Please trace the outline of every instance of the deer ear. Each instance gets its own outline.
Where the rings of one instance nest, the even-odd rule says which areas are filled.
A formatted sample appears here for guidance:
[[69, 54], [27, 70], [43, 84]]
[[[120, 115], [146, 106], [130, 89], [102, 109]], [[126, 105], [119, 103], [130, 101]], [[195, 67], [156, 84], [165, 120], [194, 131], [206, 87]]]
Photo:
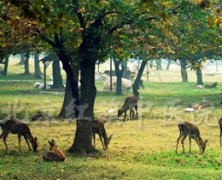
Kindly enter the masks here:
[[109, 137], [109, 140], [111, 140], [113, 135], [112, 133]]
[[37, 142], [37, 137], [34, 137], [34, 141]]
[[209, 140], [205, 140], [205, 145], [208, 141]]

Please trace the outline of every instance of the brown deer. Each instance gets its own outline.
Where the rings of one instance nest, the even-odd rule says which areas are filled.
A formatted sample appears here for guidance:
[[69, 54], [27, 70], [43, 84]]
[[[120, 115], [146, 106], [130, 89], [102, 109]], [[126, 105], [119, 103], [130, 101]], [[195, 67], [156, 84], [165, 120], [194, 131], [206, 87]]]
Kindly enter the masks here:
[[48, 114], [44, 112], [38, 111], [37, 113], [32, 116], [31, 120], [34, 121], [42, 121], [49, 120], [49, 115]]
[[93, 125], [92, 130], [93, 134], [94, 148], [95, 146], [95, 135], [98, 134], [102, 145], [104, 151], [108, 149], [108, 146], [111, 140], [112, 136], [111, 134], [108, 138], [104, 125], [104, 123], [107, 121], [101, 121], [101, 119], [95, 118], [93, 121]]
[[220, 146], [222, 146], [222, 119], [221, 117], [218, 121], [220, 128]]
[[58, 161], [56, 162], [60, 161], [64, 161], [65, 159], [65, 154], [58, 148], [54, 139], [50, 140], [52, 141], [48, 141], [50, 146], [49, 151], [45, 152], [43, 155], [43, 159], [46, 161], [51, 161], [49, 162]]
[[15, 134], [19, 134], [18, 135], [19, 151], [21, 151], [20, 145], [21, 143], [21, 136], [23, 136], [24, 137], [27, 144], [30, 150], [31, 150], [31, 148], [29, 144], [29, 141], [32, 145], [33, 151], [36, 152], [37, 150], [38, 145], [37, 142], [37, 138], [32, 136], [31, 132], [27, 124], [17, 119], [15, 119], [12, 117], [8, 120], [7, 120], [0, 122], [0, 125], [2, 129], [2, 134], [0, 136], [0, 140], [2, 137], [7, 151], [8, 149], [8, 147], [6, 143], [7, 135], [8, 137], [9, 133]]
[[134, 111], [134, 107], [136, 111], [136, 115], [138, 119], [138, 111], [137, 98], [134, 94], [133, 96], [130, 96], [126, 98], [123, 106], [119, 109], [118, 110], [118, 117], [120, 117], [124, 112], [124, 117], [123, 121], [125, 121], [126, 117], [126, 114], [129, 109], [130, 109], [130, 120], [133, 120], [134, 118], [135, 113]]
[[192, 108], [196, 110], [200, 110], [204, 108], [211, 107], [212, 105], [212, 103], [208, 101], [204, 101], [206, 102], [202, 102], [198, 104], [193, 105]]
[[193, 124], [188, 122], [183, 122], [178, 125], [180, 133], [180, 134], [177, 140], [176, 151], [177, 154], [178, 146], [179, 142], [181, 138], [182, 138], [181, 142], [183, 150], [183, 154], [185, 152], [184, 147], [184, 142], [187, 136], [189, 137], [189, 152], [191, 152], [191, 138], [193, 138], [196, 142], [198, 145], [200, 149], [201, 153], [204, 153], [206, 146], [207, 140], [203, 141], [203, 140], [200, 136], [200, 132], [198, 128]]
[[218, 84], [219, 83], [215, 82], [211, 84], [205, 84], [204, 87], [207, 88], [216, 88]]

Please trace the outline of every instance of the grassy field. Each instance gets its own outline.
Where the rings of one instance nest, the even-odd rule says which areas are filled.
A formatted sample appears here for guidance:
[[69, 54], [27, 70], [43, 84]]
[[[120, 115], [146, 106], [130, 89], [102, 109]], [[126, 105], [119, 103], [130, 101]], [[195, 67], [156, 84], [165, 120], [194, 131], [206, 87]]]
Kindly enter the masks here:
[[[104, 92], [102, 86], [102, 82], [97, 82], [97, 87], [98, 91], [95, 106], [95, 114], [98, 116], [109, 116], [110, 120], [106, 125], [108, 135], [113, 134], [113, 138], [107, 152], [103, 151], [99, 139], [96, 140], [96, 146], [100, 153], [90, 155], [86, 157], [82, 157], [68, 153], [67, 150], [72, 145], [76, 126], [74, 121], [62, 121], [56, 118], [60, 110], [63, 100], [63, 94], [49, 92], [45, 94], [38, 90], [34, 89], [33, 85], [36, 80], [22, 77], [22, 82], [13, 72], [10, 77], [6, 80], [2, 78], [0, 82], [0, 119], [4, 118], [13, 111], [14, 115], [22, 119], [26, 120], [38, 110], [47, 111], [52, 118], [49, 122], [41, 122], [29, 123], [33, 135], [38, 136], [39, 150], [37, 153], [29, 152], [26, 143], [22, 139], [22, 152], [18, 152], [18, 143], [16, 135], [9, 135], [8, 140], [8, 144], [10, 151], [6, 152], [3, 141], [0, 142], [0, 179], [92, 179], [201, 179], [220, 179], [222, 168], [222, 150], [219, 145], [219, 129], [217, 121], [222, 115], [221, 110], [218, 105], [221, 98], [222, 85], [220, 83], [217, 89], [195, 89], [193, 82], [189, 83], [145, 82], [145, 89], [140, 91], [141, 97], [139, 104], [139, 120], [122, 122], [115, 117], [117, 108], [122, 106], [125, 97], [132, 93], [129, 91], [125, 91], [123, 96], [115, 96], [114, 92]], [[195, 142], [192, 143], [192, 153], [188, 153], [188, 139], [185, 146], [187, 152], [185, 154], [181, 153], [182, 149], [180, 144], [178, 154], [175, 154], [175, 150], [176, 140], [179, 134], [177, 123], [184, 120], [194, 122], [200, 129], [202, 137], [209, 140], [205, 154], [201, 155]], [[42, 155], [44, 151], [48, 149], [47, 141], [53, 138], [56, 140], [59, 147], [65, 151], [67, 157], [64, 163], [50, 163], [42, 161]], [[193, 113], [185, 113], [184, 109], [190, 104], [202, 102], [205, 98], [214, 104], [213, 108], [206, 109]], [[113, 113], [107, 112], [112, 109]]]

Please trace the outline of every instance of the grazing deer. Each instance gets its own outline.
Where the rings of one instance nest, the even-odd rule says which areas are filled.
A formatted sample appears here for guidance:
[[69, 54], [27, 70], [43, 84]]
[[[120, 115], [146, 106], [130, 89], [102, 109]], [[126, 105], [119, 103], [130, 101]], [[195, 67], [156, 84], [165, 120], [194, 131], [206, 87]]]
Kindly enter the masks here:
[[108, 149], [108, 146], [111, 140], [112, 136], [111, 134], [108, 138], [107, 135], [104, 125], [105, 121], [101, 121], [101, 120], [97, 118], [93, 120], [93, 125], [92, 130], [93, 134], [94, 148], [95, 146], [95, 135], [98, 134], [102, 145], [104, 151]]
[[60, 161], [64, 161], [65, 159], [65, 154], [58, 148], [54, 139], [50, 140], [52, 141], [48, 141], [50, 146], [49, 151], [45, 152], [43, 155], [43, 159], [46, 161], [51, 161], [49, 162], [58, 161], [56, 162]]
[[29, 144], [29, 141], [32, 145], [33, 151], [36, 152], [37, 150], [38, 145], [37, 142], [37, 138], [32, 136], [31, 132], [27, 124], [17, 119], [15, 119], [12, 117], [8, 120], [7, 120], [0, 122], [0, 125], [2, 129], [2, 134], [0, 136], [0, 140], [2, 137], [7, 151], [8, 149], [8, 147], [6, 143], [7, 135], [8, 137], [9, 133], [15, 134], [19, 134], [18, 135], [19, 151], [21, 151], [20, 147], [21, 141], [21, 136], [23, 136], [24, 137], [27, 144], [29, 148], [30, 151], [31, 149], [31, 148]]
[[204, 153], [206, 146], [207, 140], [203, 141], [203, 140], [200, 136], [200, 132], [198, 128], [193, 124], [188, 122], [183, 122], [178, 125], [180, 133], [180, 134], [177, 140], [176, 151], [177, 154], [178, 146], [179, 142], [181, 138], [182, 138], [181, 142], [183, 150], [183, 154], [185, 152], [184, 147], [184, 142], [187, 136], [189, 137], [189, 152], [191, 152], [191, 138], [193, 138], [196, 142], [198, 145], [200, 149], [201, 153]]
[[215, 82], [211, 84], [205, 84], [204, 87], [207, 88], [216, 88], [218, 84], [219, 83]]
[[220, 146], [222, 146], [222, 119], [221, 117], [218, 121], [220, 128]]
[[135, 113], [134, 111], [134, 107], [136, 111], [136, 115], [138, 119], [138, 113], [137, 108], [138, 110], [137, 102], [137, 98], [134, 94], [133, 96], [130, 96], [126, 98], [123, 106], [119, 109], [118, 110], [118, 117], [120, 117], [124, 112], [124, 117], [123, 121], [125, 121], [126, 117], [126, 114], [129, 109], [130, 109], [130, 120], [133, 120], [134, 118]]

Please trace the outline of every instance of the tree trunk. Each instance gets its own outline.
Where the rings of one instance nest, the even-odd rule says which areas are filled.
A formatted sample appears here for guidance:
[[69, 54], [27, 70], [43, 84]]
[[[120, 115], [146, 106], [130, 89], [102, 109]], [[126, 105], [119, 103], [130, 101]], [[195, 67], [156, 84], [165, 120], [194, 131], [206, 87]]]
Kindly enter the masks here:
[[147, 60], [143, 60], [140, 67], [139, 71], [132, 87], [133, 91], [133, 94], [138, 97], [139, 97], [139, 91], [138, 93], [139, 88], [139, 84], [141, 80], [141, 78], [147, 63]]
[[181, 72], [182, 82], [188, 82], [187, 67], [186, 68], [187, 64], [187, 59], [179, 59], [181, 67]]
[[25, 55], [25, 59], [24, 66], [25, 64], [24, 71], [25, 69], [24, 75], [30, 75], [29, 66], [29, 59], [30, 55], [31, 54], [27, 53]]
[[35, 78], [41, 78], [41, 72], [39, 62], [39, 56], [36, 52], [34, 55], [34, 66], [35, 70], [34, 75]]
[[[74, 102], [75, 102], [72, 95], [72, 92], [68, 78], [67, 76], [66, 81], [66, 85], [64, 99], [62, 108], [60, 112], [59, 117], [64, 118], [75, 118], [74, 106]], [[73, 69], [73, 72], [75, 80], [78, 82], [79, 69], [76, 65]]]
[[202, 72], [200, 68], [199, 67], [196, 71], [197, 79], [197, 83], [195, 84], [199, 85], [203, 85]]
[[121, 63], [121, 61], [119, 60], [114, 59], [115, 71], [117, 79], [116, 84], [116, 95], [122, 95], [122, 79], [124, 70], [123, 65], [121, 70], [120, 71], [119, 67]]
[[20, 60], [19, 65], [24, 65], [25, 59], [25, 58], [24, 54], [21, 54], [20, 56]]
[[[77, 119], [77, 128], [76, 130], [74, 142], [72, 146], [69, 151], [72, 152], [78, 152], [82, 154], [85, 154], [93, 151], [95, 149], [92, 145], [92, 123], [94, 108], [94, 104], [96, 95], [95, 78], [95, 62], [89, 59], [85, 59], [81, 62], [80, 66], [81, 72], [81, 95], [79, 111], [79, 115]], [[87, 55], [87, 52], [83, 53]]]
[[162, 67], [161, 60], [156, 60], [157, 70], [162, 70]]
[[4, 65], [3, 76], [7, 77], [8, 67], [9, 60], [9, 56], [6, 56], [5, 59]]
[[130, 79], [130, 72], [127, 67], [127, 61], [122, 61], [121, 64], [124, 70], [123, 72], [123, 76], [121, 77], [128, 79]]
[[169, 70], [171, 62], [169, 59], [166, 67], [166, 70]]
[[63, 83], [61, 72], [61, 70], [59, 60], [54, 60], [52, 64], [52, 68], [53, 80], [53, 84], [52, 89], [60, 89], [64, 88]]

